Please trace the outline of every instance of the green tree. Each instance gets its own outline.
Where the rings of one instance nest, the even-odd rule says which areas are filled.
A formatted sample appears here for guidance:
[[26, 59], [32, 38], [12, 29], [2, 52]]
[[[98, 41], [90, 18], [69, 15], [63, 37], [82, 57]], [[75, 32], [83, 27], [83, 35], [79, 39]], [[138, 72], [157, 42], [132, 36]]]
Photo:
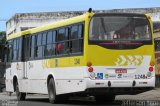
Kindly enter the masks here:
[[6, 32], [5, 31], [1, 31], [0, 34], [0, 44], [5, 44], [6, 40]]
[[3, 31], [1, 32], [0, 33], [0, 62], [3, 62], [5, 57], [5, 52], [6, 38], [6, 33], [7, 32]]

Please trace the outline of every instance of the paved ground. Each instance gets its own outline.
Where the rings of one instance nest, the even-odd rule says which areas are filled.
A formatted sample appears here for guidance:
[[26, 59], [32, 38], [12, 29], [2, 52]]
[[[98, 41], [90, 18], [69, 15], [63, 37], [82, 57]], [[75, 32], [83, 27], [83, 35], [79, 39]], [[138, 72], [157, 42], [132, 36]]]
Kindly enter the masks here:
[[124, 96], [120, 95], [115, 98], [117, 99], [115, 100], [126, 100], [124, 99], [129, 100], [159, 100], [160, 102], [160, 88], [146, 92], [136, 95], [122, 95]]
[[[12, 96], [8, 96], [7, 93], [0, 93], [0, 106], [127, 106], [126, 103], [133, 103], [128, 106], [136, 106], [132, 104], [134, 103], [138, 103], [138, 106], [143, 106], [147, 105], [145, 104], [146, 102], [151, 104], [147, 106], [160, 106], [160, 89], [156, 89], [151, 91], [150, 91], [136, 95], [120, 95], [116, 96], [116, 98], [115, 102], [109, 104], [103, 103], [96, 103], [93, 98], [69, 98], [71, 99], [67, 102], [65, 102], [57, 104], [50, 104], [48, 100], [48, 96], [46, 95], [37, 95], [39, 94], [31, 95], [27, 95], [27, 97], [25, 101], [21, 101], [21, 102], [16, 101], [16, 97], [14, 93]], [[134, 102], [136, 101], [141, 101], [139, 102]]]

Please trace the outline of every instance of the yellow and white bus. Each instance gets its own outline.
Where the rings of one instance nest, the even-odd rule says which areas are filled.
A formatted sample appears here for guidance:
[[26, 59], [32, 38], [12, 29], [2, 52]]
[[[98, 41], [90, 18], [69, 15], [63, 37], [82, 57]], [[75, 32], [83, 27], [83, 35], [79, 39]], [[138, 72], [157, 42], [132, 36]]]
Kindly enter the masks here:
[[14, 34], [8, 36], [8, 60], [6, 72], [6, 90], [9, 92], [16, 92], [18, 100], [24, 100], [26, 96], [26, 93], [33, 93], [48, 94], [50, 102], [54, 103], [60, 100], [67, 99], [69, 95], [76, 94], [95, 96], [96, 101], [114, 100], [116, 95], [122, 94], [136, 94], [155, 88], [155, 64], [153, 34], [150, 17], [143, 14], [125, 13], [94, 13], [90, 11], [82, 15], [64, 20], [24, 31]]

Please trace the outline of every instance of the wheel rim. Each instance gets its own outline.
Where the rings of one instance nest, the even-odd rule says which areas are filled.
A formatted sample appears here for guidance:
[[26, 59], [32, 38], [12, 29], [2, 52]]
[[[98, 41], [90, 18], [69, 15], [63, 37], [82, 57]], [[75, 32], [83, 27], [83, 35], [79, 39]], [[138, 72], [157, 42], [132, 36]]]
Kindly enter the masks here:
[[54, 94], [52, 88], [50, 91], [50, 98], [53, 99], [54, 99]]
[[53, 84], [51, 84], [49, 88], [49, 96], [51, 100], [55, 100], [55, 93]]

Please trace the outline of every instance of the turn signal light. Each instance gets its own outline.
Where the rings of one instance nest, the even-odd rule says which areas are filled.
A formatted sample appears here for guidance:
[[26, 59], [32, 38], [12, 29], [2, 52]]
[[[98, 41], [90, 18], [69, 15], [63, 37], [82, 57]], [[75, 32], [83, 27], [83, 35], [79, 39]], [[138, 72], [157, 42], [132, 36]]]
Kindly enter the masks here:
[[89, 72], [93, 72], [93, 68], [91, 67], [89, 67], [88, 70]]
[[153, 71], [153, 67], [149, 67], [149, 71], [152, 72]]
[[92, 66], [92, 63], [91, 62], [87, 62], [87, 66], [90, 67]]
[[150, 66], [154, 66], [155, 64], [154, 60], [153, 62], [152, 60], [150, 63]]

